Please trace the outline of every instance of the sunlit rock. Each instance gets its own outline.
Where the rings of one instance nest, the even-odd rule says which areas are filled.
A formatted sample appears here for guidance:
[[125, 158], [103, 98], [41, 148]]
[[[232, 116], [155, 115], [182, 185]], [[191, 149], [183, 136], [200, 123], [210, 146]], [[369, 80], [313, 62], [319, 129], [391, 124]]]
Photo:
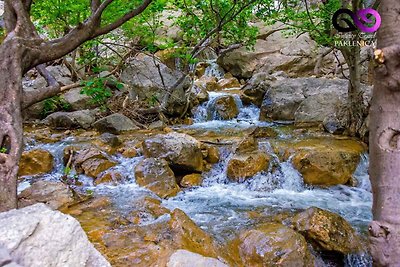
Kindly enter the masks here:
[[36, 149], [24, 152], [23, 151], [19, 164], [19, 169], [18, 176], [32, 175], [43, 174], [50, 172], [53, 168], [53, 159], [54, 161], [53, 155], [49, 152], [45, 150]]
[[174, 196], [180, 191], [179, 187], [176, 182], [175, 176], [173, 172], [168, 165], [167, 161], [163, 159], [147, 158], [138, 164], [135, 168], [135, 175], [136, 183], [141, 186], [145, 187], [153, 192], [162, 198]]

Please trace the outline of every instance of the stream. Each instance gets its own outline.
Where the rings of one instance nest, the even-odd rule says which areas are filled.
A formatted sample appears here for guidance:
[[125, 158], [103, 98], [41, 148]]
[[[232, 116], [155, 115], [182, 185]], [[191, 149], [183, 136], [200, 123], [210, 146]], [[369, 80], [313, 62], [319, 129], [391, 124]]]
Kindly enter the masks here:
[[[203, 185], [182, 191], [177, 196], [162, 200], [162, 205], [171, 210], [178, 208], [182, 210], [198, 225], [221, 243], [231, 238], [240, 230], [258, 223], [262, 218], [284, 212], [293, 212], [303, 210], [313, 206], [328, 210], [339, 214], [352, 224], [358, 232], [365, 235], [371, 218], [371, 201], [372, 197], [368, 174], [368, 154], [362, 155], [359, 165], [353, 176], [357, 180], [356, 187], [341, 185], [325, 189], [311, 187], [303, 184], [301, 174], [293, 167], [290, 156], [287, 161], [280, 162], [277, 155], [275, 155], [267, 138], [260, 138], [259, 143], [259, 149], [272, 155], [277, 164], [277, 168], [268, 172], [263, 172], [242, 183], [231, 182], [227, 177], [226, 173], [228, 160], [233, 156], [231, 145], [223, 145], [219, 146], [221, 158], [220, 162], [214, 165], [211, 170], [203, 174]], [[193, 113], [193, 125], [174, 126], [173, 130], [189, 134], [200, 140], [212, 139], [227, 143], [241, 137], [246, 133], [258, 126], [274, 128], [280, 135], [276, 139], [285, 140], [308, 138], [307, 134], [299, 135], [290, 130], [290, 123], [285, 122], [259, 122], [259, 108], [255, 106], [243, 106], [236, 88], [219, 92], [209, 92], [209, 101], [200, 105]], [[135, 183], [134, 168], [144, 158], [140, 156], [128, 159], [117, 154], [110, 157], [120, 164], [112, 168], [123, 174], [126, 178], [123, 182], [115, 186], [109, 185], [102, 185], [94, 186], [91, 178], [81, 175], [78, 180], [83, 181], [84, 188], [93, 191], [95, 195], [110, 197], [113, 201], [115, 209], [122, 213], [129, 213], [132, 209], [132, 203], [141, 196], [158, 197], [150, 191], [139, 186]], [[62, 162], [63, 150], [68, 145], [83, 145], [89, 141], [91, 137], [81, 138], [71, 136], [56, 143], [42, 143], [34, 140], [27, 145], [26, 150], [37, 149], [44, 149], [49, 151], [54, 155], [56, 167], [52, 173], [43, 176], [39, 179], [58, 181], [62, 176], [64, 167]], [[235, 119], [223, 121], [212, 110], [213, 102], [219, 97], [232, 94], [240, 111], [239, 115]], [[349, 255], [345, 260], [344, 266], [372, 266], [369, 257], [365, 255]], [[223, 73], [215, 67], [206, 70], [206, 74], [219, 78], [223, 77]], [[19, 192], [28, 187], [33, 178], [25, 176], [19, 185]], [[248, 215], [255, 210], [258, 214], [256, 218]], [[155, 222], [150, 218], [144, 224], [150, 224]]]

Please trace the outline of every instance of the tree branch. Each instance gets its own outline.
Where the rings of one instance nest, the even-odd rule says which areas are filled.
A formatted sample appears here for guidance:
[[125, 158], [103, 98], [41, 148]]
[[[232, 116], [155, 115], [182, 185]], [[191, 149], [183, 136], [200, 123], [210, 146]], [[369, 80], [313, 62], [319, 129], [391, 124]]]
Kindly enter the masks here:
[[47, 87], [32, 91], [25, 92], [23, 93], [22, 106], [23, 109], [28, 107], [36, 103], [48, 98], [52, 97], [56, 95], [61, 91], [61, 87], [57, 81], [51, 73], [46, 69], [45, 65], [41, 64], [36, 67], [37, 70], [41, 76], [45, 79], [47, 83]]
[[105, 34], [119, 27], [129, 20], [136, 16], [140, 14], [151, 4], [153, 0], [144, 0], [144, 1], [140, 6], [133, 10], [127, 13], [123, 16], [117, 20], [112, 23], [101, 28], [96, 30], [92, 38]]

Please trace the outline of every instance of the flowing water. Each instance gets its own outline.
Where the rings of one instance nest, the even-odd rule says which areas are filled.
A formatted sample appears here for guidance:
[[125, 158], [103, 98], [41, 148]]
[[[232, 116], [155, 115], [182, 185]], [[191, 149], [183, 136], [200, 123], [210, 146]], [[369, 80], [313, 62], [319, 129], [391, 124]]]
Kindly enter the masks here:
[[[290, 158], [286, 161], [280, 162], [277, 156], [273, 157], [277, 167], [272, 171], [260, 173], [243, 183], [234, 183], [229, 181], [226, 175], [227, 164], [232, 155], [232, 149], [230, 145], [220, 146], [221, 160], [208, 172], [203, 174], [204, 180], [202, 186], [182, 191], [175, 197], [162, 201], [163, 205], [171, 210], [178, 208], [182, 210], [202, 228], [213, 235], [217, 240], [223, 242], [232, 237], [241, 229], [251, 226], [264, 218], [283, 212], [292, 212], [305, 209], [313, 206], [328, 210], [339, 214], [347, 220], [361, 233], [365, 233], [367, 225], [371, 219], [371, 201], [372, 195], [367, 171], [368, 165], [368, 155], [362, 155], [360, 163], [354, 174], [358, 186], [352, 187], [342, 185], [331, 187], [327, 189], [313, 188], [303, 184], [301, 175], [293, 166]], [[177, 126], [175, 130], [189, 133], [200, 139], [205, 138], [211, 133], [222, 140], [228, 140], [232, 136], [239, 136], [248, 130], [258, 126], [266, 126], [276, 128], [280, 134], [278, 138], [284, 139], [297, 138], [285, 131], [285, 125], [258, 121], [259, 109], [254, 106], [243, 107], [239, 97], [232, 89], [222, 92], [210, 92], [210, 100], [198, 107], [194, 114], [194, 124], [189, 126]], [[141, 156], [130, 159], [117, 155], [111, 157], [120, 164], [114, 168], [127, 178], [124, 182], [116, 186], [102, 185], [94, 187], [90, 178], [80, 175], [79, 180], [84, 181], [85, 188], [92, 190], [95, 194], [110, 196], [116, 204], [115, 208], [122, 212], [129, 212], [132, 208], [132, 203], [141, 196], [148, 195], [157, 198], [152, 192], [140, 187], [135, 183], [134, 168], [141, 160]], [[55, 156], [56, 166], [54, 173], [42, 177], [47, 180], [59, 180], [63, 174], [62, 157], [64, 148], [69, 145], [84, 145], [89, 140], [70, 137], [59, 142], [51, 144], [45, 144], [37, 142], [31, 142], [26, 149], [41, 148], [49, 151]], [[220, 120], [212, 111], [213, 102], [219, 97], [228, 94], [233, 95], [240, 110], [239, 116], [235, 119], [227, 121]], [[371, 266], [370, 260], [367, 255], [349, 255], [344, 262], [345, 266]], [[259, 143], [259, 149], [267, 151], [273, 155], [268, 139], [261, 139]], [[29, 186], [31, 179], [27, 176], [25, 181], [20, 183], [19, 191]], [[214, 76], [220, 74], [217, 70], [213, 69], [207, 73]], [[257, 219], [250, 215], [257, 210]], [[151, 220], [145, 223], [154, 223]]]

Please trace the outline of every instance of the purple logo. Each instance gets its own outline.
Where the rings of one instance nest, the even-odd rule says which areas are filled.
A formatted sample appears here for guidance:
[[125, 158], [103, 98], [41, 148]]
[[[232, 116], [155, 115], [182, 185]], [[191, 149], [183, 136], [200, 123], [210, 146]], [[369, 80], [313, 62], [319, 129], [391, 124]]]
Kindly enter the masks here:
[[[349, 32], [357, 30], [357, 28], [363, 32], [372, 33], [377, 31], [381, 25], [381, 18], [378, 12], [371, 8], [358, 10], [355, 15], [351, 10], [347, 9], [340, 9], [336, 11], [332, 18], [333, 26], [340, 32]], [[343, 19], [338, 17], [343, 14], [347, 14], [353, 19], [351, 20], [345, 17]], [[339, 25], [339, 21], [343, 22]], [[343, 27], [345, 23], [347, 27]], [[374, 24], [371, 27], [370, 24]], [[372, 17], [375, 19], [373, 21]]]

